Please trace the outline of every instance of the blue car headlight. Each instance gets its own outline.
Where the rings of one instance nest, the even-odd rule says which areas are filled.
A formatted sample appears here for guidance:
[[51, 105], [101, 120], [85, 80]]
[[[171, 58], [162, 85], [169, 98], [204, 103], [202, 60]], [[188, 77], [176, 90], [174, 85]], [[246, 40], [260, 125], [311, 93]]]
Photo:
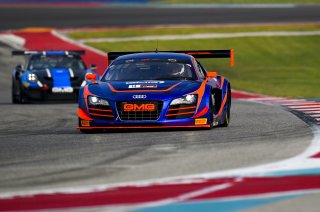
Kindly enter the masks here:
[[107, 100], [94, 96], [89, 96], [88, 99], [89, 104], [95, 106], [109, 106], [109, 102]]
[[29, 73], [27, 76], [28, 81], [34, 83], [35, 83], [39, 80], [38, 79], [37, 75], [33, 73]]
[[183, 97], [172, 100], [171, 104], [169, 105], [173, 105], [188, 104], [195, 104], [197, 101], [197, 95], [191, 94], [190, 94], [183, 96]]

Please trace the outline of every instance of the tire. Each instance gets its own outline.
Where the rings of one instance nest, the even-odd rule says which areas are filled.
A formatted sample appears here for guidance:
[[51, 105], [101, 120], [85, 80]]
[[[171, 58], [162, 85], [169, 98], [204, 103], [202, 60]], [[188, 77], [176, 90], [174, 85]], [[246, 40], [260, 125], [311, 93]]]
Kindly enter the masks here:
[[15, 89], [14, 80], [12, 80], [12, 102], [13, 104], [17, 104], [20, 103], [19, 99], [15, 93]]
[[26, 95], [24, 93], [22, 89], [21, 83], [19, 82], [18, 81], [19, 89], [19, 98], [18, 96], [19, 100], [19, 103], [22, 104], [28, 103], [28, 99]]
[[[23, 104], [28, 102], [28, 99], [22, 90], [21, 82], [19, 81], [15, 82], [17, 83], [17, 86], [14, 86], [14, 80], [12, 83], [12, 103], [15, 104]], [[17, 93], [18, 90], [18, 95]]]
[[224, 122], [224, 123], [219, 126], [223, 127], [228, 127], [230, 122], [230, 115], [231, 99], [231, 92], [229, 88], [228, 92], [227, 107], [227, 112], [225, 113]]
[[211, 130], [214, 126], [214, 107], [213, 102], [214, 96], [211, 92], [210, 97], [209, 107], [210, 113], [210, 128]]

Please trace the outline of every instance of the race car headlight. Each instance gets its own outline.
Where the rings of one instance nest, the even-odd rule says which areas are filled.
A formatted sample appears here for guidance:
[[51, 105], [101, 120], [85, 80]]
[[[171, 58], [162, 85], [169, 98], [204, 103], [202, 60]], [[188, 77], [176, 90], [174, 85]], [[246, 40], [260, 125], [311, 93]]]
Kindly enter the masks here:
[[189, 95], [184, 96], [180, 98], [174, 99], [171, 103], [170, 105], [174, 105], [187, 104], [195, 104], [197, 100], [197, 95], [187, 94]]
[[38, 81], [38, 79], [37, 75], [33, 73], [29, 73], [27, 77], [29, 82], [33, 82], [34, 83]]
[[101, 106], [109, 106], [109, 105], [108, 101], [95, 96], [89, 96], [88, 99], [89, 104], [91, 105], [98, 106], [96, 105]]

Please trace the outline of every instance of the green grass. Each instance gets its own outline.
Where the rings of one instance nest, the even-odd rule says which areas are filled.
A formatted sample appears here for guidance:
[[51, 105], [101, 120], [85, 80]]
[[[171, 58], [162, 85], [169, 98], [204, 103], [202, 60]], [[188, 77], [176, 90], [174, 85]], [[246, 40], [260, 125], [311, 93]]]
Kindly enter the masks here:
[[284, 25], [262, 26], [226, 26], [204, 27], [191, 27], [167, 28], [148, 28], [134, 29], [130, 28], [102, 30], [90, 31], [78, 31], [69, 33], [68, 36], [75, 39], [96, 38], [108, 38], [113, 37], [117, 38], [122, 37], [145, 36], [154, 35], [175, 35], [201, 33], [221, 33], [244, 32], [267, 31], [303, 31], [320, 30], [320, 25]]
[[159, 2], [170, 3], [320, 3], [320, 0], [163, 0]]
[[[159, 41], [158, 45], [160, 50], [207, 49], [226, 49], [235, 48], [235, 68], [228, 67], [229, 61], [225, 59], [217, 59], [203, 60], [203, 63], [208, 70], [215, 70], [229, 78], [232, 84], [233, 88], [246, 91], [276, 96], [299, 97], [320, 97], [320, 59], [319, 55], [320, 49], [320, 36], [305, 36], [301, 37], [259, 37], [237, 38], [211, 39], [187, 40], [163, 41]], [[156, 46], [156, 42], [146, 41], [140, 41], [136, 42], [100, 43], [89, 43], [89, 45], [104, 51], [133, 51], [154, 50]]]

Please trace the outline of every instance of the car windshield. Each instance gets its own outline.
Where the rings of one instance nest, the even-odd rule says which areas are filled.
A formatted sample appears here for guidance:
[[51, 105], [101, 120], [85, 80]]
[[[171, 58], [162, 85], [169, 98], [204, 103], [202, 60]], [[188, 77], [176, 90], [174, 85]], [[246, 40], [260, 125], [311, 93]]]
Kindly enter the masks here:
[[190, 63], [189, 65], [189, 61], [172, 59], [141, 59], [137, 60], [118, 60], [113, 62], [107, 70], [103, 80], [129, 81], [132, 80], [190, 80], [195, 79], [194, 72]]
[[48, 69], [55, 68], [70, 68], [75, 71], [82, 71], [86, 69], [86, 68], [81, 58], [72, 56], [62, 55], [47, 55], [45, 56], [41, 55], [37, 55], [31, 57], [28, 68], [30, 70], [34, 70], [45, 69], [50, 68]]

